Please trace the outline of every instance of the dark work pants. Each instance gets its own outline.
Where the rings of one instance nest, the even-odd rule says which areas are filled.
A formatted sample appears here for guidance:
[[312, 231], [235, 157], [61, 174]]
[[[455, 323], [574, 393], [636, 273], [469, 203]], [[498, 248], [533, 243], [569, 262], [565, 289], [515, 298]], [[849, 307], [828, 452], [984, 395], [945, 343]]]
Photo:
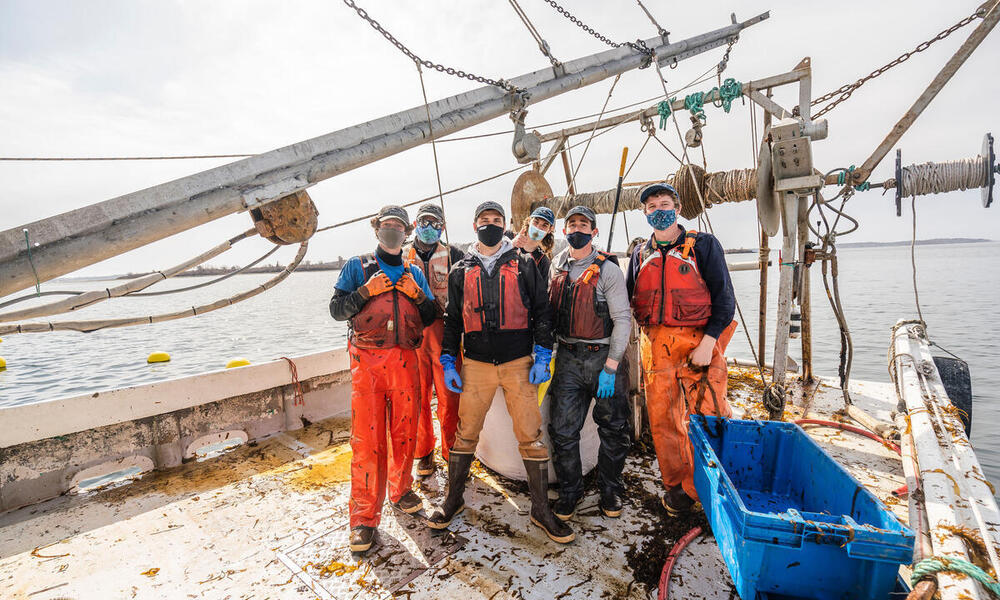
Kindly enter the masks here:
[[582, 468], [579, 448], [580, 434], [591, 404], [594, 399], [593, 419], [598, 427], [600, 446], [598, 458], [598, 486], [601, 493], [612, 492], [620, 494], [624, 492], [621, 476], [630, 446], [630, 430], [628, 394], [628, 365], [624, 357], [618, 368], [614, 394], [609, 398], [596, 398], [599, 375], [607, 358], [609, 346], [559, 343], [550, 391], [549, 432], [553, 447], [553, 465], [560, 484], [560, 497], [576, 500], [583, 496]]

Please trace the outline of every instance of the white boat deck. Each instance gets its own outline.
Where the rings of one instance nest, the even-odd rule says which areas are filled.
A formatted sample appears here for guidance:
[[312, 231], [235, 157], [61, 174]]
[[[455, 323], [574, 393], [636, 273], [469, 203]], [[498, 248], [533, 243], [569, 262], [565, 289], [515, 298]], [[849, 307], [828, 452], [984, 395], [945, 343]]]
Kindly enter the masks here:
[[[431, 533], [418, 518], [385, 508], [378, 546], [359, 560], [347, 550], [347, 504], [350, 466], [349, 421], [330, 418], [293, 433], [281, 434], [216, 458], [150, 474], [129, 485], [85, 495], [66, 496], [0, 515], [0, 597], [5, 599], [210, 598], [302, 599], [407, 597], [412, 598], [653, 598], [666, 552], [694, 524], [705, 525], [703, 514], [684, 522], [667, 519], [658, 503], [661, 490], [654, 456], [634, 451], [626, 466], [627, 504], [622, 519], [603, 518], [592, 489], [573, 522], [578, 540], [565, 546], [554, 543], [528, 521], [529, 502], [524, 484], [504, 480], [477, 466], [466, 494], [467, 508], [446, 533]], [[905, 483], [899, 458], [879, 443], [854, 434], [807, 425], [808, 432], [905, 522], [908, 509], [890, 493]], [[726, 599], [736, 597], [722, 558], [710, 534], [703, 535], [688, 547], [675, 567], [670, 589], [673, 598]], [[814, 394], [794, 384], [786, 419], [809, 417], [829, 419], [844, 405], [838, 389], [822, 385]], [[897, 402], [892, 385], [860, 382], [853, 385], [855, 404], [887, 423]], [[748, 400], [754, 378], [751, 371], [732, 368], [730, 399], [738, 415], [761, 416], [764, 408]], [[438, 501], [445, 480], [442, 471], [421, 483], [418, 492], [430, 503]]]

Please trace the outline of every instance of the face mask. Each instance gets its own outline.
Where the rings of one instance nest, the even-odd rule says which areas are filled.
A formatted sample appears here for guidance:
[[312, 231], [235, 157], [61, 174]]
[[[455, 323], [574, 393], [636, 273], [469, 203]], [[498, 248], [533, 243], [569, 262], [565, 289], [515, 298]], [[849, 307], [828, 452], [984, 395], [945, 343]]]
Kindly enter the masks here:
[[654, 229], [661, 231], [666, 230], [676, 222], [676, 213], [675, 209], [667, 210], [660, 209], [646, 215], [647, 221]]
[[529, 225], [527, 234], [530, 239], [534, 241], [541, 241], [547, 234], [546, 232], [538, 228], [533, 225]]
[[480, 243], [487, 247], [493, 247], [500, 243], [503, 236], [503, 228], [497, 225], [489, 224], [477, 228], [477, 236]]
[[428, 225], [429, 226], [418, 226], [415, 231], [417, 239], [426, 244], [432, 244], [438, 241], [441, 236], [441, 230]]
[[591, 240], [593, 236], [590, 234], [577, 231], [567, 235], [567, 241], [572, 248], [576, 249], [580, 249], [587, 245]]
[[376, 237], [386, 248], [393, 249], [400, 248], [406, 237], [406, 233], [401, 230], [390, 228], [382, 228], [377, 231]]

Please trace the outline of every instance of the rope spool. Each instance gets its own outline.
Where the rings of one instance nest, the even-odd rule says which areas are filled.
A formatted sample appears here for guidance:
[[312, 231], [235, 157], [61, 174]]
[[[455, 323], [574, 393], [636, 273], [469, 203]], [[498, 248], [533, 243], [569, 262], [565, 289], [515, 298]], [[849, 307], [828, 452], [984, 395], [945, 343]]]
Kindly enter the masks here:
[[712, 203], [706, 194], [706, 172], [702, 167], [690, 164], [682, 164], [672, 179], [672, 186], [677, 190], [681, 204], [681, 216], [687, 219], [694, 219], [701, 213], [703, 208], [700, 198], [704, 200], [705, 208], [710, 207]]
[[931, 162], [911, 165], [902, 169], [901, 192], [904, 197], [919, 195], [937, 194], [953, 191], [960, 191], [985, 187], [988, 181], [987, 161], [981, 156], [939, 163]]

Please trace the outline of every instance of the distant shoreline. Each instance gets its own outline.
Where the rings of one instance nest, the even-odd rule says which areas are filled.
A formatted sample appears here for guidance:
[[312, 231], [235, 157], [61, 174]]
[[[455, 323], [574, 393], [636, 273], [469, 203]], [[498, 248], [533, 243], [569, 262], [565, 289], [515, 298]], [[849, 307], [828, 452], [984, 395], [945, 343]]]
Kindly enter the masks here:
[[[340, 256], [338, 260], [321, 262], [304, 262], [295, 271], [333, 271], [342, 269], [347, 260]], [[199, 276], [220, 276], [238, 271], [239, 267], [204, 267], [199, 266], [176, 277]], [[995, 240], [980, 238], [934, 238], [923, 240], [917, 240], [916, 245], [936, 245], [995, 242]], [[859, 248], [905, 246], [909, 246], [911, 242], [906, 240], [887, 242], [862, 242], [838, 243], [839, 248]], [[286, 267], [276, 263], [269, 265], [264, 265], [251, 268], [242, 273], [255, 274], [277, 273]], [[724, 250], [726, 254], [741, 254], [758, 253], [758, 248], [736, 248]], [[130, 279], [142, 276], [149, 273], [130, 273], [125, 275], [80, 279]]]

